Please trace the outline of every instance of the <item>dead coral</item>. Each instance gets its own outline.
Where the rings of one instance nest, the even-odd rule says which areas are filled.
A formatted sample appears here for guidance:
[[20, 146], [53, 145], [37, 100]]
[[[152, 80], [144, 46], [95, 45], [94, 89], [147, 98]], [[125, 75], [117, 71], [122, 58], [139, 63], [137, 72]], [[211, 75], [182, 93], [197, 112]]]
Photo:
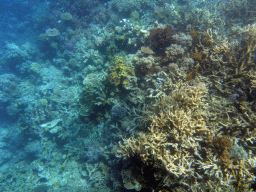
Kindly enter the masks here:
[[132, 174], [132, 171], [128, 170], [130, 169], [126, 170], [123, 169], [121, 175], [122, 173], [122, 175], [124, 186], [127, 189], [135, 189], [136, 191], [140, 191], [142, 188], [141, 184], [137, 181], [137, 177]]

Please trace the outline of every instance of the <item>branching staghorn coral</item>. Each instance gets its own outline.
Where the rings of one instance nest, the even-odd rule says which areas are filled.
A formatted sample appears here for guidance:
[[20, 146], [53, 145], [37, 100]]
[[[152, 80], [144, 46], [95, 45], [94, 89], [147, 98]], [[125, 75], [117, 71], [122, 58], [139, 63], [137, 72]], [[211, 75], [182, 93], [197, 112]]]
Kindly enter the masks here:
[[[218, 188], [223, 190], [228, 187], [236, 189], [238, 191], [243, 191], [250, 188], [250, 184], [254, 182], [255, 176], [253, 173], [255, 156], [250, 151], [247, 159], [236, 159], [239, 157], [247, 157], [243, 154], [241, 147], [232, 147], [234, 142], [235, 134], [230, 137], [224, 136], [231, 133], [230, 127], [235, 124], [237, 116], [237, 110], [227, 101], [219, 100], [217, 96], [210, 96], [205, 83], [193, 81], [189, 83], [181, 83], [173, 84], [171, 94], [159, 96], [155, 101], [156, 102], [150, 110], [155, 112], [148, 117], [148, 129], [139, 133], [138, 137], [123, 138], [123, 142], [120, 141], [116, 156], [128, 159], [135, 156], [139, 156], [141, 161], [156, 168], [166, 170], [168, 173], [163, 173], [157, 177], [166, 178], [163, 182], [167, 185], [171, 186], [177, 183], [181, 184], [184, 188], [188, 187], [194, 190], [196, 185], [206, 189], [211, 187], [213, 181]], [[206, 185], [202, 183], [202, 180], [208, 181]], [[195, 185], [193, 181], [197, 181]]]
[[[205, 118], [206, 118], [205, 112], [203, 108], [206, 108], [205, 103], [202, 103], [202, 99], [207, 92], [207, 90], [204, 84], [199, 84], [196, 86], [190, 86], [184, 82], [181, 87], [185, 87], [181, 91], [178, 85], [171, 96], [163, 96], [158, 100], [159, 105], [155, 108], [160, 112], [150, 117], [151, 124], [148, 129], [149, 132], [143, 133], [141, 132], [138, 138], [132, 138], [124, 139], [124, 144], [119, 144], [118, 156], [121, 156], [126, 158], [134, 156], [138, 154], [142, 160], [142, 161], [152, 163], [152, 161], [162, 162], [155, 165], [156, 167], [160, 167], [164, 166], [169, 172], [177, 178], [181, 176], [186, 176], [186, 173], [190, 173], [193, 172], [193, 168], [194, 156], [201, 158], [198, 152], [199, 141], [203, 134], [206, 138], [209, 130], [206, 126]], [[181, 100], [186, 101], [185, 103], [188, 105], [194, 106], [194, 108], [183, 108]], [[184, 97], [180, 100], [179, 96], [182, 91]], [[193, 138], [194, 135], [199, 135]], [[191, 94], [193, 91], [193, 97]]]

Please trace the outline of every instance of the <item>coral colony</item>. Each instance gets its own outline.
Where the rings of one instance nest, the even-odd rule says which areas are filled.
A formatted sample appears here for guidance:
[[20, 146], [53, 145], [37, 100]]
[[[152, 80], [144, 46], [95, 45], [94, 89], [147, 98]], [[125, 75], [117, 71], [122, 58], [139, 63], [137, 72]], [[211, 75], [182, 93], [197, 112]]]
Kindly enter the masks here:
[[0, 54], [0, 103], [1, 107], [0, 144], [0, 191], [27, 191], [126, 192], [132, 191], [153, 192], [251, 192], [256, 190], [256, 18], [256, 0], [217, 1], [189, 0], [178, 1], [166, 0], [70, 0], [26, 1], [18, 2], [14, 1], [3, 7], [3, 16], [0, 22], [0, 32], [2, 36]]

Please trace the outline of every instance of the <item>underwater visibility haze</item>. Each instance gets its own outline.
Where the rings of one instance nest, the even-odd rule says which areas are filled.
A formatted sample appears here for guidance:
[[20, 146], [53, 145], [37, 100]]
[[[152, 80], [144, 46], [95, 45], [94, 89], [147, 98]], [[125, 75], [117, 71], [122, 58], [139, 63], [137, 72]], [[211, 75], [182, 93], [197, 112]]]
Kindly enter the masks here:
[[11, 0], [0, 2], [0, 140], [0, 192], [194, 192], [251, 192], [256, 190], [256, 0], [80, 0]]

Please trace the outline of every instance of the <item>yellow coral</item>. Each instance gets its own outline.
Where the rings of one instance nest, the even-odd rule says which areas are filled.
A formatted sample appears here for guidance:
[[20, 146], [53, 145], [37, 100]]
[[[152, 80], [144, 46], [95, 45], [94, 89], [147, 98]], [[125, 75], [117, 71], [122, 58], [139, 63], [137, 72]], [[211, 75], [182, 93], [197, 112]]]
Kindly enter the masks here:
[[110, 68], [108, 77], [111, 83], [115, 85], [116, 86], [123, 85], [121, 86], [125, 87], [129, 84], [129, 80], [128, 77], [134, 75], [134, 71], [133, 67], [128, 65], [125, 61], [123, 57], [117, 56], [116, 56], [113, 61], [112, 65]]

